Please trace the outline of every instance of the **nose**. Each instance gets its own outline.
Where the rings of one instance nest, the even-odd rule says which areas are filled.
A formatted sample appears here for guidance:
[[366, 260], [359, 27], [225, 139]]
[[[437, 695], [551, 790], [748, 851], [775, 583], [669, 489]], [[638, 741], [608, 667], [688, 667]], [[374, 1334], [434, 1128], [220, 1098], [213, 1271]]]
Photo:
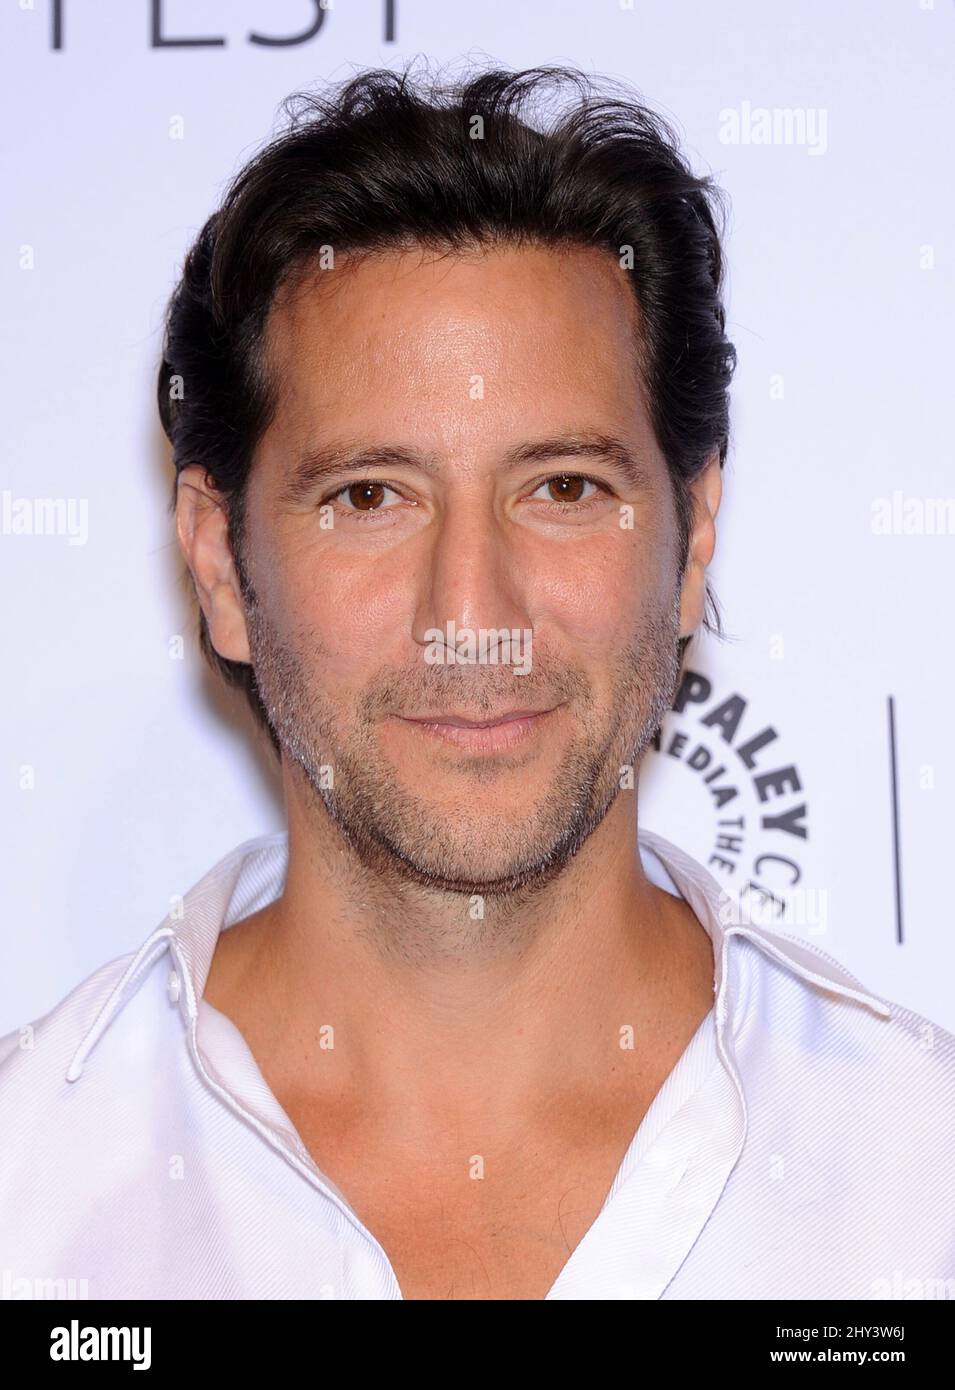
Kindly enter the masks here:
[[434, 527], [423, 563], [413, 629], [414, 641], [424, 648], [433, 646], [438, 630], [447, 647], [465, 651], [469, 640], [476, 640], [489, 661], [505, 663], [509, 644], [526, 642], [533, 628], [527, 606], [527, 574], [522, 572], [514, 541], [508, 536], [506, 524], [494, 516], [490, 502], [484, 512], [471, 505], [449, 505]]

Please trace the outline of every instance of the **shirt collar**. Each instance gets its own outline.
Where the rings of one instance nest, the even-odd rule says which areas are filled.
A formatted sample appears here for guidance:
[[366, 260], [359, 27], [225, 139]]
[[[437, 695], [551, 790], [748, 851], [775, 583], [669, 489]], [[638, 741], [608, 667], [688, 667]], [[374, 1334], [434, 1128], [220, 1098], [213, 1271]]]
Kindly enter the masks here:
[[734, 938], [749, 940], [795, 975], [819, 988], [862, 1003], [883, 1017], [891, 1017], [891, 1008], [887, 1002], [869, 990], [840, 962], [814, 945], [789, 934], [764, 927], [752, 921], [747, 904], [736, 895], [728, 893], [707, 870], [679, 847], [653, 832], [639, 828], [640, 844], [654, 851], [669, 873], [680, 893], [686, 899], [709, 934], [713, 943], [715, 967], [714, 987], [718, 995], [721, 982], [721, 964]]
[[[220, 931], [276, 899], [284, 887], [288, 856], [288, 833], [284, 831], [248, 839], [223, 858], [195, 885], [133, 955], [77, 1047], [66, 1074], [67, 1081], [77, 1081], [90, 1054], [113, 1018], [133, 995], [157, 958], [169, 950], [174, 962], [168, 990], [190, 1024], [195, 1022]], [[734, 939], [749, 940], [784, 967], [817, 988], [863, 1003], [885, 1018], [892, 1015], [887, 1003], [869, 991], [839, 962], [807, 941], [753, 924], [743, 901], [725, 891], [704, 867], [662, 836], [641, 827], [637, 833], [644, 865], [653, 882], [661, 882], [651, 856], [656, 856], [668, 877], [696, 914], [713, 942], [716, 1022], [719, 1045], [732, 1050], [725, 1034], [735, 1032], [734, 1003], [729, 991], [728, 958]]]

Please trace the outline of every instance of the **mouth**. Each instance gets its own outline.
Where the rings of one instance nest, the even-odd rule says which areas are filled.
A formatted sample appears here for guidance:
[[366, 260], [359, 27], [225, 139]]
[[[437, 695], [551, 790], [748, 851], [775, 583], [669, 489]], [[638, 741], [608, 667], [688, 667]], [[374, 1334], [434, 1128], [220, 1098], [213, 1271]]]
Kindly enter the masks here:
[[474, 718], [458, 713], [442, 713], [412, 716], [394, 716], [398, 721], [426, 737], [435, 738], [467, 751], [492, 753], [508, 750], [530, 739], [561, 706], [540, 709], [512, 709], [491, 717], [483, 716]]

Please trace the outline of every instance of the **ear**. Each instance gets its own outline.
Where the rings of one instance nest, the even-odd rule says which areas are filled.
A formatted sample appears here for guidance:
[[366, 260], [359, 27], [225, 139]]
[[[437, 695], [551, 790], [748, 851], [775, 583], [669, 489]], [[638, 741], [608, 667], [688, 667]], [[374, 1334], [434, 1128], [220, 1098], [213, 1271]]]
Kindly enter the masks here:
[[194, 582], [198, 599], [207, 624], [212, 644], [220, 656], [230, 660], [247, 663], [251, 661], [241, 590], [227, 534], [227, 510], [223, 497], [207, 480], [206, 470], [199, 465], [190, 465], [182, 470], [177, 480], [176, 531], [179, 545]]
[[688, 553], [681, 594], [681, 614], [680, 637], [691, 636], [701, 624], [704, 616], [706, 571], [714, 553], [716, 540], [715, 520], [722, 496], [722, 476], [718, 452], [714, 452], [703, 469], [690, 486], [693, 516], [688, 543]]

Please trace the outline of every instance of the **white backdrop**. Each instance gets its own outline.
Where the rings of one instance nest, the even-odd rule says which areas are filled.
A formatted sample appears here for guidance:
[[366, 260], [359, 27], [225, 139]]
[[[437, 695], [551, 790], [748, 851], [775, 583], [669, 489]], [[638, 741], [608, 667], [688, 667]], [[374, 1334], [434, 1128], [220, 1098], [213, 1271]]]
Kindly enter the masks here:
[[950, 873], [955, 816], [951, 620], [955, 540], [950, 410], [953, 351], [955, 8], [950, 0], [803, 0], [792, 6], [753, 0], [520, 1], [334, 0], [313, 38], [283, 47], [250, 42], [250, 33], [289, 37], [315, 27], [316, 0], [168, 0], [157, 7], [164, 38], [221, 38], [217, 45], [153, 46], [151, 0], [8, 0], [0, 14], [2, 127], [3, 463], [0, 487], [0, 560], [5, 666], [0, 756], [4, 911], [0, 929], [0, 1034], [46, 1011], [97, 964], [138, 946], [179, 895], [240, 840], [283, 825], [277, 778], [250, 740], [243, 706], [205, 671], [167, 504], [172, 469], [153, 403], [162, 314], [186, 249], [231, 177], [274, 128], [281, 99], [294, 90], [421, 54], [457, 70], [464, 58], [519, 67], [566, 61], [628, 81], [679, 128], [697, 172], [713, 172], [730, 195], [728, 330], [740, 353], [714, 579], [731, 639], [692, 651], [693, 699], [667, 717], [661, 751], [649, 755], [640, 788], [640, 821], [683, 846], [736, 892], [752, 881], [782, 894], [782, 926], [841, 958], [870, 987], [955, 1029]]

